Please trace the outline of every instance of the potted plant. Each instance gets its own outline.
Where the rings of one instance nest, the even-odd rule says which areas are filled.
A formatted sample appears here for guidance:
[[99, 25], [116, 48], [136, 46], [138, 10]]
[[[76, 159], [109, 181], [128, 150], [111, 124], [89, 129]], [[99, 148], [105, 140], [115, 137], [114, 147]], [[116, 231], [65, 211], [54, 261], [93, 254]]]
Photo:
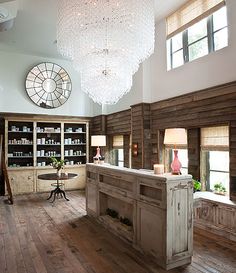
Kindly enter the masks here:
[[226, 191], [226, 189], [221, 182], [214, 184], [214, 193], [222, 195], [225, 195]]
[[201, 191], [201, 182], [197, 180], [193, 179], [192, 178], [193, 184], [193, 188], [194, 192], [199, 191]]
[[53, 157], [49, 158], [51, 159], [53, 168], [55, 168], [57, 171], [57, 175], [59, 176], [61, 175], [61, 171], [63, 168], [65, 164], [65, 160], [60, 159], [59, 161], [57, 158]]

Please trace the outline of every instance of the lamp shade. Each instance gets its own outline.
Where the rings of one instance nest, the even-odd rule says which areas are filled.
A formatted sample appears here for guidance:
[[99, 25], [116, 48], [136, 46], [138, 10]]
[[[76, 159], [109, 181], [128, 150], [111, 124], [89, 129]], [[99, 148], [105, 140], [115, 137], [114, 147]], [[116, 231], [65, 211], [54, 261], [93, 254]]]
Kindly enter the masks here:
[[170, 129], [166, 129], [165, 131], [164, 144], [179, 145], [186, 145], [187, 143], [187, 134], [186, 129], [182, 128], [172, 128]]
[[106, 136], [104, 135], [94, 135], [92, 136], [91, 137], [91, 146], [97, 146], [95, 147], [102, 146], [106, 146]]

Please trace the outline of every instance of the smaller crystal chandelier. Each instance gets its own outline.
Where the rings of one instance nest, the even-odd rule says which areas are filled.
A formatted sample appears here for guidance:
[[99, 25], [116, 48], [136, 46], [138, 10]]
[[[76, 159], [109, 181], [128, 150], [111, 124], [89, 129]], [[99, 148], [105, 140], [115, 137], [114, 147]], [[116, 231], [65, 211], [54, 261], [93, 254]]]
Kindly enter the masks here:
[[71, 59], [75, 68], [81, 74], [81, 88], [85, 92], [96, 102], [100, 104], [115, 104], [125, 94], [130, 91], [132, 84], [132, 78], [134, 74], [138, 69], [140, 64], [152, 54], [154, 50], [155, 22], [154, 21], [154, 0], [70, 0], [58, 0], [58, 16], [57, 39], [58, 51], [64, 56]]

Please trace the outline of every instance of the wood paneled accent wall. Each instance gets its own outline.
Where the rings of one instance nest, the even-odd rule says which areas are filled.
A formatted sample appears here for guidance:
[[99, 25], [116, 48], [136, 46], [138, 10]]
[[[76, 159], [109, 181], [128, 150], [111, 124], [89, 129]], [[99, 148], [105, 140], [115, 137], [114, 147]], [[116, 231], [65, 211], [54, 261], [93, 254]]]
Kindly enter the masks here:
[[229, 83], [184, 95], [151, 104], [151, 121], [152, 143], [152, 162], [161, 161], [156, 147], [160, 146], [158, 135], [160, 130], [167, 128], [183, 127], [188, 129], [188, 137], [191, 141], [189, 145], [189, 173], [193, 174], [194, 178], [199, 178], [200, 154], [199, 146], [200, 144], [200, 127], [228, 124], [230, 125], [230, 146], [229, 150], [230, 154], [230, 195], [232, 200], [236, 200], [236, 82]]
[[112, 114], [107, 115], [106, 126], [106, 131], [107, 135], [127, 135], [131, 134], [131, 109], [119, 112]]
[[[5, 184], [2, 171], [0, 168], [0, 196], [3, 196], [5, 193]], [[3, 135], [4, 137], [5, 131], [5, 123], [4, 119], [0, 117], [0, 135]]]
[[[106, 119], [107, 119], [106, 115], [101, 115], [94, 117], [91, 119], [90, 128], [90, 132], [89, 143], [91, 140], [91, 135], [106, 135]], [[90, 162], [93, 162], [93, 158], [96, 154], [96, 147], [91, 147], [91, 144], [90, 146]], [[103, 148], [101, 148], [101, 153], [102, 155], [107, 154], [107, 149]]]
[[124, 135], [124, 167], [130, 167], [130, 137], [132, 136], [128, 135]]
[[132, 168], [140, 169], [138, 168], [150, 169], [151, 167], [151, 142], [150, 119], [150, 104], [140, 103], [142, 104], [135, 105], [131, 107], [131, 126], [132, 144], [137, 143], [138, 145], [138, 155], [136, 156], [135, 157], [132, 153]]
[[[130, 145], [131, 123], [131, 109], [123, 111], [108, 115], [100, 115], [92, 118], [90, 126], [90, 134], [93, 135], [103, 135], [103, 134], [107, 136], [107, 144], [106, 148], [101, 148], [103, 155], [105, 152], [105, 160], [109, 162], [113, 162], [113, 155], [110, 151], [112, 150], [113, 136], [116, 135], [124, 135], [124, 165], [129, 168], [129, 155]], [[92, 158], [95, 154], [96, 150], [95, 148], [91, 147], [90, 158], [90, 162], [92, 162]]]
[[106, 115], [100, 115], [95, 117], [94, 116], [91, 120], [90, 127], [90, 134], [93, 135], [104, 135], [106, 132], [106, 119], [107, 119]]
[[[196, 179], [200, 179], [200, 128], [203, 127], [228, 124], [230, 127], [230, 146], [229, 150], [230, 154], [230, 195], [232, 200], [236, 200], [236, 81], [217, 86], [188, 94], [150, 104], [144, 103], [132, 106], [129, 110], [108, 115], [106, 119], [106, 134], [111, 135], [120, 134], [127, 135], [131, 134], [132, 139], [132, 143], [138, 143], [139, 147], [138, 153], [138, 157], [132, 157], [132, 168], [152, 168], [154, 163], [163, 162], [163, 152], [164, 129], [168, 128], [183, 127], [188, 129], [188, 133], [189, 145], [188, 149], [189, 163], [189, 171]], [[94, 120], [98, 122], [99, 118], [95, 116]], [[99, 128], [98, 123], [95, 128]], [[128, 144], [125, 148], [128, 149]]]
[[152, 129], [161, 128], [161, 129], [185, 126], [187, 128], [206, 126], [210, 126], [216, 124], [222, 124], [236, 119], [236, 82], [226, 84], [191, 93], [189, 94], [158, 102], [151, 104], [152, 125]]
[[230, 193], [231, 199], [236, 201], [236, 120], [230, 122], [230, 177], [231, 181], [230, 186]]
[[187, 133], [188, 137], [188, 161], [189, 159], [188, 168], [188, 172], [192, 175], [195, 180], [199, 180], [200, 182], [200, 163], [199, 165], [200, 159], [200, 128], [195, 128], [191, 129], [188, 129]]

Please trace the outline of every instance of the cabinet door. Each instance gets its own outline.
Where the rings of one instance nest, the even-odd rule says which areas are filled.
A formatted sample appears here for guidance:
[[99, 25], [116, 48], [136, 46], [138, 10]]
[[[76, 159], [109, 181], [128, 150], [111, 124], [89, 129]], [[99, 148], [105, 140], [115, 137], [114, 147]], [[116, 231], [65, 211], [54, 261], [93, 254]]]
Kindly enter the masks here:
[[37, 180], [36, 187], [36, 191], [39, 192], [48, 192], [52, 190], [53, 189], [55, 189], [55, 187], [50, 184], [55, 183], [56, 183], [56, 181], [50, 180], [42, 180], [38, 179], [38, 175], [44, 174], [47, 173], [56, 173], [56, 170], [52, 168], [48, 169], [38, 169], [37, 171], [37, 175], [36, 182]]
[[32, 170], [22, 170], [20, 171], [8, 171], [9, 178], [13, 195], [16, 194], [30, 193], [34, 192], [34, 171]]
[[217, 205], [210, 202], [204, 201], [202, 201], [202, 203], [201, 207], [196, 209], [196, 214], [195, 216], [197, 221], [206, 223], [211, 225], [215, 225], [215, 221], [216, 207]]
[[98, 216], [98, 188], [96, 184], [91, 183], [87, 183], [86, 188], [86, 210], [88, 214], [88, 215], [97, 216]]
[[[192, 221], [192, 212], [189, 206], [188, 193], [188, 188], [184, 189], [179, 189], [173, 190], [172, 195], [172, 199], [171, 206], [168, 211], [168, 217], [167, 228], [168, 232], [167, 234], [169, 242], [168, 243], [168, 253], [170, 253], [169, 257], [170, 258], [178, 254], [183, 255], [184, 252], [191, 252], [190, 245], [192, 225], [189, 221]], [[170, 237], [173, 240], [169, 240]]]
[[86, 178], [85, 173], [86, 175], [86, 167], [84, 166], [78, 166], [80, 167], [65, 168], [65, 170], [64, 171], [68, 173], [74, 173], [78, 175], [76, 178], [64, 181], [65, 185], [65, 190], [85, 189], [85, 184]]
[[216, 209], [216, 225], [228, 231], [236, 233], [236, 212], [235, 208], [234, 208], [227, 206], [222, 205], [218, 205]]
[[139, 247], [147, 253], [151, 254], [160, 259], [164, 259], [165, 255], [165, 234], [166, 226], [165, 211], [157, 207], [152, 206], [145, 204], [141, 202], [138, 202], [137, 207], [137, 243]]

